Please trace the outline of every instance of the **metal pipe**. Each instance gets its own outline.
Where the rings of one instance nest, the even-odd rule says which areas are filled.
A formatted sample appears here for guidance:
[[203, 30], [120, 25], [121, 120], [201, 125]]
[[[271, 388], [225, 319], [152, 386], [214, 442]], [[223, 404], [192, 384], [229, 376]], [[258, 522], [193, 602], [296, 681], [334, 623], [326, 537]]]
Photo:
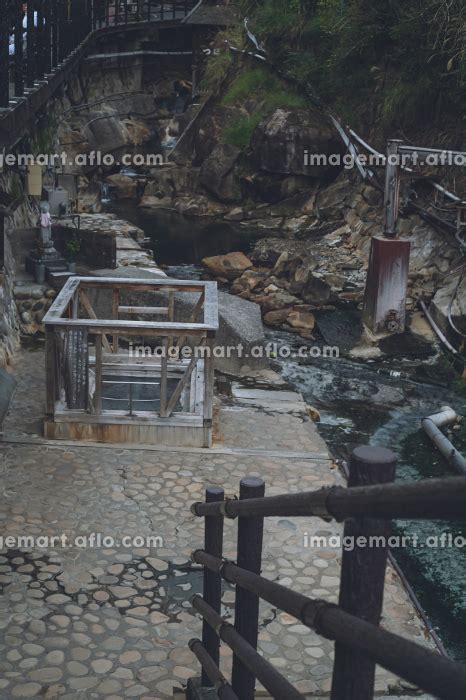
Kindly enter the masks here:
[[422, 426], [424, 430], [448, 462], [455, 470], [461, 474], [466, 474], [466, 460], [460, 452], [458, 452], [449, 439], [441, 432], [441, 428], [456, 422], [458, 418], [456, 413], [451, 407], [443, 407], [439, 413], [427, 417], [422, 420]]
[[436, 334], [439, 339], [452, 354], [458, 355], [458, 352], [448, 340], [436, 323], [427, 308], [425, 303], [421, 300], [420, 305], [424, 313], [432, 328]]

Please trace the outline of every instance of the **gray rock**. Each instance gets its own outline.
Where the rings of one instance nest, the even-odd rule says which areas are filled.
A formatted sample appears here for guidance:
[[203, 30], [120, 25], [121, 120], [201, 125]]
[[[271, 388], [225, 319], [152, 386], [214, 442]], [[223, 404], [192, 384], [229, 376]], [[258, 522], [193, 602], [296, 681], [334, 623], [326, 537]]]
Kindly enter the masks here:
[[226, 144], [219, 144], [213, 150], [211, 154], [204, 162], [201, 168], [200, 175], [200, 181], [207, 191], [214, 195], [220, 202], [237, 202], [241, 200], [241, 191], [235, 173], [234, 168], [241, 152], [239, 148]]

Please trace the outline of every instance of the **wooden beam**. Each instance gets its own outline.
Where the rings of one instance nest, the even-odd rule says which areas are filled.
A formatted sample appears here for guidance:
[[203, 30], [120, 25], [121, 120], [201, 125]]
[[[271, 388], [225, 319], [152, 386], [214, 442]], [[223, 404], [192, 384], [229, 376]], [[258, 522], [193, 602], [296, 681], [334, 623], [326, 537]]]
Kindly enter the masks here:
[[[86, 293], [81, 289], [79, 289], [79, 293], [80, 299], [85, 309], [89, 315], [92, 320], [97, 320], [97, 317], [90, 301]], [[111, 352], [111, 347], [109, 342], [105, 335], [102, 335], [102, 341], [107, 352]]]
[[168, 378], [168, 337], [163, 337], [163, 354], [161, 360], [161, 372], [160, 395], [160, 417], [163, 418], [169, 417], [167, 415], [167, 400]]
[[169, 309], [166, 307], [149, 307], [127, 306], [119, 306], [118, 309], [119, 313], [131, 315], [135, 315], [139, 314], [146, 315], [144, 314], [160, 315], [169, 316]]
[[96, 415], [101, 415], [102, 411], [102, 346], [103, 336], [99, 334], [100, 335], [96, 335], [95, 342], [95, 382], [94, 405], [94, 411]]
[[[119, 320], [120, 304], [120, 293], [119, 289], [113, 289], [112, 308], [112, 315], [114, 320]], [[118, 354], [119, 346], [119, 337], [117, 333], [113, 333], [113, 352]]]
[[[193, 371], [196, 365], [197, 365], [198, 359], [194, 353], [184, 375], [180, 380], [174, 392], [171, 397], [166, 410], [166, 417], [170, 417], [183, 390], [186, 386], [191, 377]], [[196, 347], [201, 347], [205, 346], [206, 338], [203, 338], [199, 346]]]

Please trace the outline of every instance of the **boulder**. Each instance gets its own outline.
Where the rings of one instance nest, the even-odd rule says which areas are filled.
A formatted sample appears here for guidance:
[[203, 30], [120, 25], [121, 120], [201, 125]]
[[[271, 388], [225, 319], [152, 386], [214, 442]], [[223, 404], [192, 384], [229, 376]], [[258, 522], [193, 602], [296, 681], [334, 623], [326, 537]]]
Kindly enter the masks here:
[[[434, 319], [443, 332], [450, 336], [453, 332], [448, 320], [448, 312], [451, 301], [456, 291], [459, 279], [458, 274], [449, 278], [446, 285], [439, 289], [436, 293], [430, 305], [430, 311]], [[456, 293], [454, 302], [452, 306], [452, 318], [455, 325], [462, 333], [466, 333], [466, 275], [462, 281]]]
[[253, 267], [251, 260], [247, 256], [240, 252], [234, 252], [224, 255], [203, 258], [202, 263], [213, 276], [230, 279], [234, 279], [241, 276], [245, 271]]
[[267, 274], [247, 269], [240, 277], [236, 279], [231, 289], [232, 293], [236, 294], [249, 293], [256, 289], [258, 285], [259, 285], [267, 279]]
[[307, 283], [304, 288], [302, 294], [304, 300], [309, 303], [317, 306], [321, 306], [329, 303], [332, 295], [332, 286], [318, 273], [312, 273], [309, 278]]
[[226, 203], [241, 201], [241, 190], [235, 172], [235, 166], [241, 152], [239, 148], [226, 144], [218, 144], [213, 150], [209, 157], [203, 162], [200, 172], [200, 181], [203, 187], [211, 194], [219, 200]]
[[254, 158], [260, 169], [268, 172], [286, 175], [302, 175], [310, 177], [326, 177], [330, 174], [337, 173], [339, 169], [320, 161], [316, 164], [305, 160], [305, 154], [323, 156], [323, 160], [332, 154], [339, 154], [344, 152], [341, 141], [325, 116], [312, 108], [305, 109], [278, 109], [262, 121], [254, 131], [251, 142]]
[[315, 318], [313, 314], [307, 311], [293, 310], [287, 315], [286, 321], [289, 325], [299, 331], [313, 331], [315, 326]]
[[264, 315], [263, 319], [265, 323], [271, 326], [281, 326], [286, 320], [290, 312], [290, 308], [285, 308], [277, 310], [268, 312]]
[[277, 238], [263, 238], [257, 242], [250, 256], [252, 261], [256, 264], [260, 264], [272, 267], [276, 265], [282, 253], [286, 252], [293, 256], [299, 256], [306, 257], [309, 252], [309, 244], [308, 242]]
[[107, 177], [105, 181], [111, 188], [112, 195], [118, 199], [137, 199], [137, 183], [135, 179], [123, 174], [115, 174]]

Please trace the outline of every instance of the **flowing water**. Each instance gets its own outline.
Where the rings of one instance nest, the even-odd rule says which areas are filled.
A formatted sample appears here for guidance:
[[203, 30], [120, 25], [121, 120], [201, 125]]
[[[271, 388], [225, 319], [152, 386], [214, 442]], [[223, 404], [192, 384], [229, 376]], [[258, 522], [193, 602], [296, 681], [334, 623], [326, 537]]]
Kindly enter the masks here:
[[[397, 338], [396, 343], [387, 342], [388, 359], [361, 363], [347, 359], [288, 359], [275, 362], [276, 368], [289, 383], [303, 394], [307, 402], [317, 408], [321, 415], [319, 430], [335, 456], [346, 460], [354, 447], [361, 444], [379, 445], [393, 449], [399, 456], [397, 475], [398, 480], [418, 480], [435, 477], [445, 477], [453, 473], [422, 431], [420, 423], [422, 418], [436, 412], [444, 405], [450, 405], [461, 415], [466, 415], [466, 398], [454, 392], [439, 380], [437, 359], [431, 348], [422, 345], [402, 344]], [[452, 657], [466, 662], [466, 641], [464, 631], [466, 627], [466, 526], [464, 522], [396, 522], [396, 532], [409, 536], [418, 535], [420, 544], [430, 544], [429, 537], [439, 537], [444, 533], [465, 538], [464, 548], [419, 546], [395, 549], [394, 553], [429, 617]], [[149, 215], [132, 207], [115, 206], [112, 210], [144, 229], [147, 236], [152, 239], [156, 262], [166, 266], [167, 275], [177, 278], [198, 279], [202, 272], [199, 263], [203, 256], [229, 253], [233, 250], [248, 251], [259, 234], [240, 230], [232, 224], [200, 221], [196, 223], [172, 212], [161, 212]], [[347, 311], [320, 317], [321, 325], [334, 336], [344, 339], [356, 325], [357, 315], [349, 306]], [[307, 344], [294, 335], [267, 330], [268, 339], [295, 348]], [[451, 435], [457, 449], [466, 451], [466, 425], [465, 422]]]

